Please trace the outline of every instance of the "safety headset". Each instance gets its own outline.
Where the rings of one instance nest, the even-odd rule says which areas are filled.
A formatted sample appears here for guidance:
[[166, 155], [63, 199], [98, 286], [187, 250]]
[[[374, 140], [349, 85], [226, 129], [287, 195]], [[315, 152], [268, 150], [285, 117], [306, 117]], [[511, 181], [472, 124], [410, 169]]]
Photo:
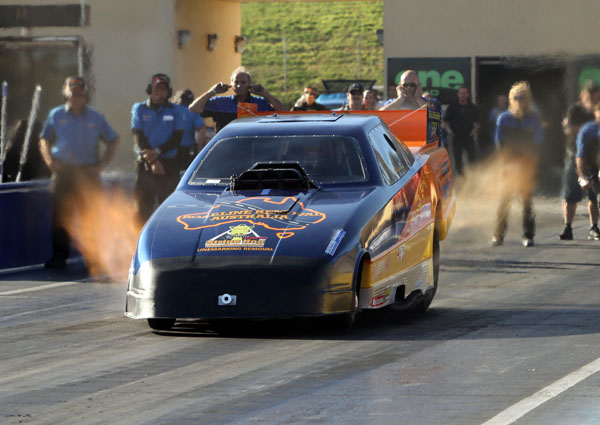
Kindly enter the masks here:
[[149, 96], [150, 95], [152, 90], [152, 86], [155, 84], [160, 84], [158, 83], [166, 84], [168, 88], [168, 98], [172, 97], [173, 91], [173, 90], [170, 79], [166, 74], [162, 73], [157, 73], [152, 76], [146, 88], [146, 92]]

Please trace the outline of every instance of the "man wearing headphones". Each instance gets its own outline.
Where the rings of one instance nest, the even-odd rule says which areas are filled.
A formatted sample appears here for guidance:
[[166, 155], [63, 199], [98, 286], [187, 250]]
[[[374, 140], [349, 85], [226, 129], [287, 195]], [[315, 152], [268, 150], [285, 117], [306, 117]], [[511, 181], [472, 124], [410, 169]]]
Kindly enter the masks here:
[[[279, 100], [268, 92], [266, 88], [259, 84], [251, 84], [251, 74], [243, 67], [238, 67], [232, 74], [230, 80], [230, 85], [220, 82], [216, 84], [208, 91], [196, 99], [192, 103], [189, 108], [192, 112], [201, 114], [204, 117], [210, 117], [215, 120], [217, 132], [240, 115], [250, 115], [254, 112], [263, 111], [270, 111], [274, 110], [283, 111], [287, 109]], [[230, 88], [234, 91], [234, 95], [226, 96], [215, 96], [227, 92]], [[251, 93], [258, 95], [254, 97]]]
[[132, 120], [131, 125], [134, 142], [134, 148], [138, 156], [136, 167], [136, 176], [134, 188], [134, 193], [138, 217], [143, 224], [148, 219], [154, 210], [156, 205], [164, 201], [175, 188], [179, 179], [179, 169], [177, 161], [177, 150], [183, 137], [184, 129], [178, 105], [169, 102], [172, 92], [172, 86], [169, 77], [165, 74], [160, 73], [153, 75], [146, 89], [149, 98], [143, 102], [135, 103], [132, 108]]
[[[45, 264], [46, 268], [62, 269], [66, 267], [66, 262], [70, 248], [70, 237], [66, 229], [70, 222], [76, 208], [85, 208], [85, 193], [91, 190], [101, 190], [100, 172], [112, 159], [118, 144], [118, 135], [102, 114], [86, 105], [89, 98], [87, 85], [82, 77], [68, 77], [63, 86], [63, 93], [66, 103], [51, 110], [40, 135], [40, 149], [42, 157], [52, 173], [51, 191], [52, 197], [52, 243], [53, 255]], [[100, 159], [98, 147], [100, 139], [107, 145]]]

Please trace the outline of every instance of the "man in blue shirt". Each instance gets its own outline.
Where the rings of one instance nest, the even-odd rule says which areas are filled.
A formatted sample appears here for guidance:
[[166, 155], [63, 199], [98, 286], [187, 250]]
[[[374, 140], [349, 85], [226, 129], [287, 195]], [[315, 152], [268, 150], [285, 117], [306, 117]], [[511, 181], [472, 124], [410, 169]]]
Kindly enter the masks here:
[[[282, 111], [288, 110], [281, 102], [267, 91], [261, 84], [251, 85], [251, 74], [243, 67], [238, 67], [231, 75], [231, 85], [220, 82], [216, 84], [192, 103], [189, 108], [193, 112], [201, 114], [204, 117], [210, 117], [215, 120], [217, 132], [230, 122], [237, 118], [239, 114], [244, 115], [252, 115], [253, 112], [258, 112], [275, 110]], [[234, 90], [234, 94], [229, 96], [215, 96], [227, 92], [230, 88]], [[259, 96], [251, 96], [252, 92]]]
[[564, 133], [566, 137], [566, 147], [564, 161], [561, 195], [562, 199], [563, 218], [565, 227], [559, 235], [559, 240], [573, 240], [572, 223], [575, 217], [578, 204], [583, 198], [584, 193], [588, 198], [588, 213], [591, 225], [594, 224], [593, 215], [598, 213], [598, 201], [596, 193], [589, 190], [584, 192], [578, 180], [575, 152], [577, 136], [582, 126], [588, 122], [594, 120], [594, 104], [600, 102], [600, 85], [588, 79], [583, 86], [580, 92], [578, 101], [569, 107], [562, 123]]
[[205, 123], [202, 117], [198, 114], [191, 112], [188, 107], [194, 101], [194, 96], [191, 90], [187, 89], [182, 91], [177, 92], [174, 100], [176, 104], [180, 106], [180, 110], [184, 127], [184, 135], [179, 147], [177, 156], [179, 164], [180, 171], [185, 171], [199, 151], [206, 145], [206, 130]]
[[[65, 268], [70, 246], [70, 237], [66, 229], [76, 208], [85, 208], [84, 199], [77, 196], [82, 193], [93, 190], [101, 190], [100, 179], [100, 172], [112, 159], [118, 144], [118, 135], [108, 123], [103, 115], [86, 105], [89, 98], [87, 85], [82, 77], [68, 77], [63, 87], [63, 93], [66, 103], [51, 110], [40, 135], [40, 148], [43, 159], [52, 172], [51, 190], [53, 211], [52, 220], [52, 243], [53, 255], [45, 264], [45, 268]], [[100, 139], [107, 144], [103, 157], [99, 157], [99, 143]]]
[[146, 89], [149, 98], [145, 101], [134, 104], [131, 112], [132, 118], [131, 125], [134, 142], [134, 149], [138, 155], [134, 193], [138, 217], [141, 223], [145, 223], [158, 204], [162, 203], [175, 188], [179, 180], [179, 168], [176, 157], [178, 148], [184, 135], [184, 130], [179, 107], [168, 101], [172, 94], [172, 88], [169, 76], [160, 73], [153, 75]]
[[600, 103], [596, 103], [593, 108], [594, 110], [594, 120], [587, 123], [582, 126], [577, 135], [575, 160], [578, 177], [579, 182], [583, 190], [587, 192], [590, 200], [589, 210], [590, 222], [591, 226], [588, 235], [588, 240], [600, 240], [600, 231], [598, 227], [598, 219], [599, 215], [597, 197], [600, 190], [598, 158], [598, 154], [600, 150]]
[[[509, 109], [498, 117], [496, 129], [495, 141], [497, 148], [502, 150], [506, 156], [506, 160], [517, 174], [510, 177], [519, 180], [517, 191], [523, 200], [523, 235], [522, 244], [526, 247], [534, 247], [535, 223], [535, 217], [533, 209], [533, 192], [537, 170], [537, 155], [543, 141], [543, 132], [541, 123], [533, 109], [533, 100], [529, 83], [522, 81], [514, 84], [509, 91]], [[499, 190], [503, 193], [498, 211], [495, 231], [491, 242], [494, 247], [502, 244], [507, 230], [508, 217], [513, 188], [509, 182], [499, 182]]]

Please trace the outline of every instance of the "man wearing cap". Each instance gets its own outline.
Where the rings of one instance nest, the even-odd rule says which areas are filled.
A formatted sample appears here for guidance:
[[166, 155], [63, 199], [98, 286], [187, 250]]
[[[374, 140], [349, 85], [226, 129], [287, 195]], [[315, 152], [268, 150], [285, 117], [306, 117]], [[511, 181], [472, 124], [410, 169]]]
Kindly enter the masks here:
[[[592, 186], [586, 190], [583, 190], [578, 180], [576, 161], [577, 140], [579, 131], [584, 124], [594, 120], [594, 105], [600, 102], [600, 88], [597, 83], [588, 80], [581, 89], [578, 102], [570, 106], [565, 117], [562, 122], [564, 132], [567, 138], [563, 175], [561, 196], [563, 200], [563, 217], [565, 227], [559, 235], [560, 240], [573, 240], [572, 224], [576, 213], [578, 203], [583, 199], [584, 195], [588, 198], [588, 213], [591, 226], [590, 232], [597, 230], [598, 216], [598, 204], [597, 195]], [[581, 144], [584, 140], [583, 135], [589, 136], [589, 128], [587, 133], [582, 133]]]
[[327, 108], [316, 101], [319, 94], [317, 89], [313, 87], [305, 87], [303, 96], [295, 103], [291, 111], [318, 111], [327, 110]]
[[134, 142], [134, 148], [137, 154], [136, 175], [134, 190], [138, 218], [143, 223], [150, 217], [157, 204], [162, 203], [175, 188], [179, 180], [179, 165], [177, 159], [177, 152], [184, 134], [184, 128], [180, 108], [168, 100], [172, 94], [172, 87], [169, 77], [165, 74], [160, 73], [153, 75], [146, 89], [150, 97], [145, 101], [134, 104], [131, 111], [132, 119], [131, 125]]
[[[251, 74], [243, 67], [238, 67], [231, 75], [230, 84], [226, 84], [222, 82], [217, 83], [206, 92], [195, 100], [188, 108], [193, 112], [198, 113], [205, 117], [210, 117], [215, 120], [217, 133], [227, 124], [240, 116], [246, 116], [251, 115], [255, 112], [272, 111], [272, 110], [283, 111], [287, 109], [279, 100], [268, 92], [266, 88], [259, 84], [251, 84]], [[229, 96], [215, 96], [227, 92], [230, 88], [234, 90], [234, 94]], [[254, 97], [251, 93], [258, 95]]]
[[352, 83], [348, 88], [347, 93], [347, 97], [348, 103], [343, 106], [340, 110], [345, 111], [365, 110], [363, 99], [363, 86], [359, 83]]
[[[51, 191], [52, 197], [52, 245], [53, 255], [45, 264], [46, 268], [65, 269], [70, 247], [70, 237], [66, 229], [76, 208], [83, 208], [85, 199], [82, 195], [86, 192], [94, 189], [101, 190], [100, 172], [112, 159], [118, 144], [118, 135], [101, 113], [86, 105], [89, 99], [87, 86], [83, 77], [68, 77], [63, 86], [63, 93], [66, 103], [51, 110], [40, 135], [40, 149], [42, 157], [52, 173]], [[102, 156], [99, 155], [99, 140], [107, 144]]]
[[401, 76], [400, 82], [396, 88], [398, 96], [397, 98], [387, 102], [380, 110], [415, 110], [425, 106], [427, 102], [421, 95], [422, 87], [416, 71], [412, 70], [409, 70], [404, 72]]
[[203, 118], [198, 114], [191, 112], [188, 107], [193, 102], [194, 98], [193, 92], [189, 89], [178, 91], [174, 97], [174, 103], [179, 105], [184, 128], [184, 135], [179, 147], [177, 155], [180, 171], [185, 171], [197, 154], [206, 144], [206, 127]]

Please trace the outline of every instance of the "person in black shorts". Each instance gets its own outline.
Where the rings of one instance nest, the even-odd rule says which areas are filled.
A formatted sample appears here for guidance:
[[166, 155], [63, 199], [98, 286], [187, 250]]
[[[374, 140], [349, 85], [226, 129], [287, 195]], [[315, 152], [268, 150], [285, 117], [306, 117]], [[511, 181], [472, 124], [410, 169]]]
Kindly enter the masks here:
[[[567, 138], [567, 143], [564, 163], [564, 167], [561, 196], [563, 200], [563, 212], [564, 228], [559, 237], [560, 240], [573, 240], [572, 223], [576, 213], [577, 205], [583, 198], [584, 192], [578, 181], [578, 176], [575, 161], [575, 156], [576, 148], [575, 144], [578, 133], [581, 127], [586, 123], [594, 119], [593, 109], [593, 105], [600, 100], [600, 87], [594, 82], [588, 81], [583, 87], [580, 93], [578, 102], [569, 107], [566, 116], [562, 121], [564, 131]], [[598, 211], [597, 195], [591, 191], [587, 191], [588, 203], [588, 211], [591, 219], [594, 215], [594, 211]]]

